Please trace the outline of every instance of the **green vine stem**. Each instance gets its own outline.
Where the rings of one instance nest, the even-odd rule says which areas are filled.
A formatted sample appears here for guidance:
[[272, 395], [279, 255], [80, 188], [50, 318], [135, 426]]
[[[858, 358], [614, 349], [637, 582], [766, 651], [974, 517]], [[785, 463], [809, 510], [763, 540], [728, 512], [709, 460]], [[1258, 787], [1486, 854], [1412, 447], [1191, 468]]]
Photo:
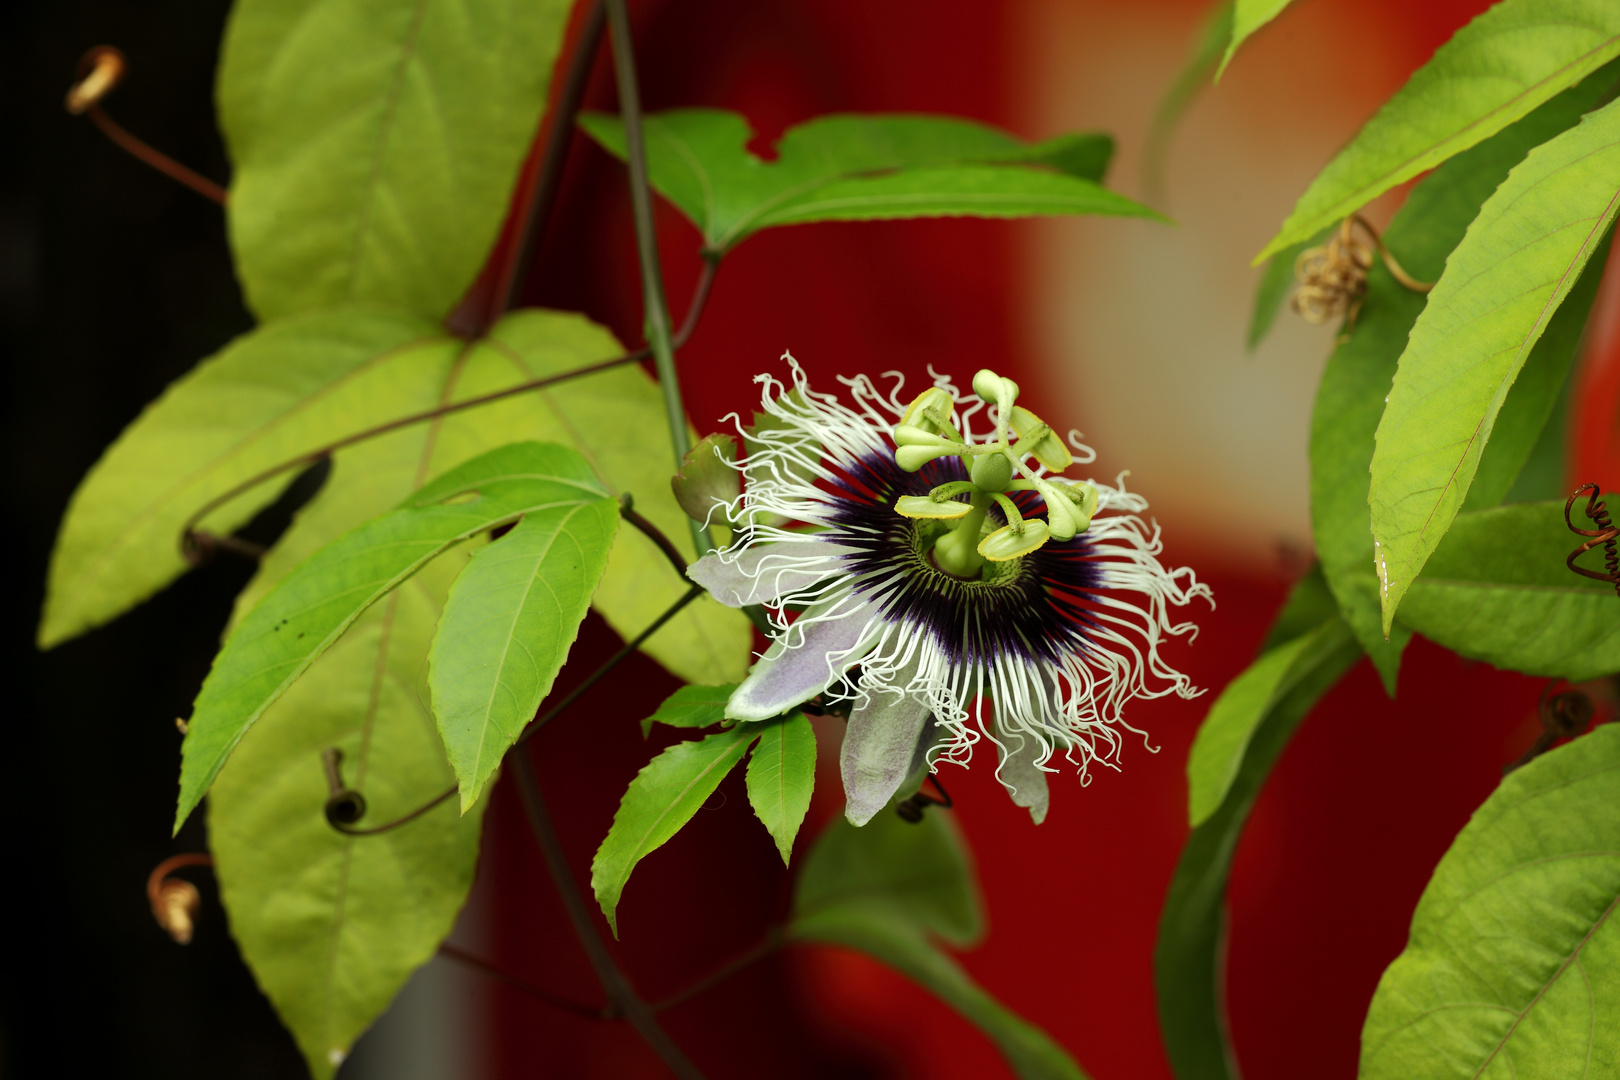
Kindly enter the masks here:
[[[632, 210], [643, 291], [646, 333], [666, 407], [666, 415], [674, 451], [674, 469], [680, 469], [690, 448], [686, 416], [676, 367], [670, 320], [662, 278], [645, 150], [640, 101], [630, 24], [626, 0], [605, 0], [611, 34], [617, 89], [625, 130]], [[696, 549], [700, 555], [714, 547], [708, 527], [695, 522], [691, 523]]]
[[527, 750], [521, 748], [511, 756], [523, 804], [536, 840], [576, 934], [614, 1010], [628, 1021], [680, 1080], [704, 1080], [703, 1076], [659, 1024], [651, 1007], [641, 999], [614, 961], [595, 925], [575, 880], [546, 807], [532, 760]]

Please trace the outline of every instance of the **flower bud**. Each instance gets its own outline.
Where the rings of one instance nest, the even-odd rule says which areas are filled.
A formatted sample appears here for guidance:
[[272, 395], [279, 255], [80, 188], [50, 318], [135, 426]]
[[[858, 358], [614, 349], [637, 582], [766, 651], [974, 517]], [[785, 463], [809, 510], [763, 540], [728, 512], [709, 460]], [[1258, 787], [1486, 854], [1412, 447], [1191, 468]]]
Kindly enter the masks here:
[[676, 499], [684, 512], [695, 521], [707, 522], [719, 504], [721, 514], [740, 495], [742, 478], [732, 466], [736, 459], [736, 442], [732, 436], [722, 433], [709, 435], [698, 443], [686, 454], [681, 469], [671, 478], [671, 486]]

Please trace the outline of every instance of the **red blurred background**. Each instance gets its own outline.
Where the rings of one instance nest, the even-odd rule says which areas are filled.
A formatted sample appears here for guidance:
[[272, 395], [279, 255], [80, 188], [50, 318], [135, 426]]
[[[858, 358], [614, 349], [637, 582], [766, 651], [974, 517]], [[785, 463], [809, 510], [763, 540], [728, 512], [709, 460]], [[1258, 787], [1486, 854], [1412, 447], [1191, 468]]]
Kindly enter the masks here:
[[[1302, 558], [1305, 415], [1331, 337], [1286, 322], [1255, 359], [1240, 345], [1256, 252], [1318, 166], [1484, 0], [1298, 0], [1190, 112], [1171, 156], [1169, 206], [1182, 224], [946, 221], [804, 226], [764, 232], [727, 257], [704, 321], [679, 359], [690, 414], [701, 431], [757, 400], [751, 378], [790, 348], [821, 387], [840, 374], [998, 369], [1018, 379], [1047, 418], [1097, 435], [1101, 475], [1127, 465], [1165, 530], [1168, 562], [1195, 567], [1217, 594], [1195, 643], [1172, 643], [1167, 659], [1214, 692], [1250, 662]], [[116, 106], [127, 126], [219, 180], [228, 175], [210, 115], [209, 83], [225, 0], [77, 0], [0, 8], [0, 155], [0, 323], [8, 351], [6, 544], [18, 563], [42, 568], [61, 505], [98, 452], [165, 384], [248, 324], [230, 280], [219, 214], [56, 112], [78, 54], [101, 40], [123, 45], [136, 70]], [[39, 581], [6, 623], [31, 673], [18, 684], [0, 797], [7, 820], [0, 860], [47, 885], [26, 926], [5, 943], [0, 1076], [297, 1076], [302, 1069], [215, 917], [183, 951], [152, 927], [138, 884], [170, 846], [173, 722], [196, 692], [244, 568], [219, 565], [194, 575], [113, 626], [40, 658], [29, 645]], [[1361, 1018], [1381, 971], [1403, 946], [1411, 909], [1449, 841], [1540, 729], [1531, 716], [1541, 682], [1468, 663], [1417, 640], [1391, 702], [1364, 663], [1304, 723], [1255, 808], [1232, 874], [1228, 996], [1236, 1050], [1248, 1080], [1354, 1076]], [[829, 110], [898, 110], [961, 114], [1042, 138], [1076, 121], [1114, 131], [1121, 145], [1110, 184], [1138, 197], [1144, 126], [1207, 8], [1190, 0], [681, 0], [634, 0], [646, 106], [720, 105], [748, 116], [764, 149], [788, 126]], [[1158, 749], [1127, 745], [1122, 772], [1054, 782], [1050, 817], [1035, 828], [982, 767], [944, 774], [980, 870], [989, 934], [960, 960], [986, 988], [1062, 1042], [1097, 1080], [1170, 1076], [1158, 1039], [1150, 961], [1161, 902], [1187, 829], [1183, 762], [1209, 700], [1137, 702], [1130, 714]], [[924, 991], [860, 956], [800, 947], [777, 954], [662, 1015], [709, 1077], [1006, 1077], [991, 1043]], [[646, 997], [665, 999], [756, 944], [785, 915], [790, 879], [734, 776], [685, 831], [641, 865], [623, 897], [617, 954]], [[356, 1051], [346, 1076], [631, 1078], [666, 1075], [626, 1026], [584, 1019], [440, 958]], [[454, 941], [512, 976], [583, 1004], [601, 999], [506, 783], [495, 789], [476, 891]], [[672, 734], [641, 740], [637, 724], [677, 683], [639, 656], [530, 743], [580, 881], [627, 782]], [[529, 270], [524, 302], [584, 312], [638, 342], [640, 307], [623, 168], [577, 137], [559, 203]], [[1572, 440], [1575, 480], [1611, 478], [1619, 461], [1620, 301], [1611, 274], [1582, 364]], [[664, 205], [659, 232], [677, 317], [697, 278], [697, 234]], [[619, 645], [592, 616], [559, 690]], [[840, 808], [836, 771], [823, 772], [799, 852]], [[1251, 396], [1200, 411], [1178, 391], [1212, 377]], [[428, 1059], [410, 1028], [450, 1030], [449, 1057]], [[599, 61], [587, 104], [615, 108], [607, 67]], [[1125, 333], [1144, 326], [1179, 335], [1173, 347]], [[67, 786], [38, 762], [72, 762]], [[178, 849], [203, 845], [194, 825]]]
[[[1418, 640], [1391, 702], [1365, 662], [1321, 704], [1287, 752], [1251, 819], [1233, 871], [1228, 995], [1237, 1053], [1248, 1078], [1353, 1077], [1363, 1014], [1380, 973], [1404, 945], [1409, 914], [1441, 852], [1538, 729], [1531, 715], [1541, 682], [1469, 663]], [[1186, 832], [1183, 760], [1209, 700], [1138, 702], [1131, 720], [1151, 732], [1159, 753], [1129, 746], [1121, 773], [1054, 785], [1052, 814], [1038, 829], [1006, 799], [987, 769], [945, 773], [981, 873], [990, 933], [962, 962], [995, 995], [1057, 1037], [1096, 1078], [1169, 1077], [1157, 1034], [1150, 961], [1159, 908]], [[1042, 355], [1027, 312], [1033, 265], [1025, 223], [931, 221], [787, 228], [755, 236], [727, 259], [701, 328], [679, 358], [690, 412], [701, 431], [756, 399], [750, 377], [790, 348], [823, 387], [839, 374], [900, 370], [916, 381], [929, 364], [962, 378], [988, 364], [1056, 396], [1085, 366]], [[1056, 132], [1026, 129], [1030, 77], [1018, 46], [1031, 21], [1032, 3], [698, 2], [639, 5], [638, 39], [647, 107], [706, 105], [738, 109], [754, 123], [763, 153], [787, 126], [830, 110], [954, 112], [1039, 138]], [[671, 1029], [710, 1076], [988, 1077], [1008, 1074], [989, 1042], [927, 993], [866, 959], [834, 949], [791, 949], [666, 1014]], [[667, 995], [759, 940], [784, 913], [789, 881], [734, 776], [688, 829], [641, 865], [621, 904], [619, 955], [651, 998]], [[640, 315], [622, 169], [579, 139], [556, 218], [534, 262], [525, 301], [585, 311], [635, 341]], [[668, 738], [645, 743], [623, 717], [644, 715], [676, 683], [641, 659], [629, 674], [533, 741], [537, 761], [582, 879], [627, 780]], [[1168, 560], [1193, 566], [1214, 585], [1219, 608], [1197, 611], [1198, 642], [1170, 646], [1172, 662], [1215, 691], [1251, 660], [1298, 561], [1215, 535], [1191, 512], [1166, 518]], [[541, 871], [511, 790], [498, 791], [478, 890], [500, 964], [589, 1000], [593, 982]], [[660, 1066], [622, 1029], [566, 1016], [515, 991], [494, 992], [498, 1076], [660, 1076]], [[1312, 92], [1323, 110], [1360, 120], [1483, 3], [1371, 4], [1336, 13], [1336, 64], [1375, 54], [1380, 79], [1354, 81], [1346, 102], [1329, 69]], [[696, 233], [664, 205], [659, 227], [673, 307], [679, 312], [698, 270]], [[1173, 61], [1203, 13], [1202, 4], [1154, 3]], [[835, 773], [823, 772], [808, 832], [840, 809]], [[598, 625], [576, 647], [580, 671], [617, 643]], [[1150, 497], [1175, 478], [1136, 472], [1133, 486]], [[614, 108], [605, 69], [598, 70], [591, 103]], [[1166, 83], [1157, 70], [1128, 91], [1155, 97]], [[1225, 272], [1253, 287], [1243, 262]], [[1084, 410], [1053, 422], [1094, 423]], [[1322, 354], [1292, 358], [1316, 372]]]

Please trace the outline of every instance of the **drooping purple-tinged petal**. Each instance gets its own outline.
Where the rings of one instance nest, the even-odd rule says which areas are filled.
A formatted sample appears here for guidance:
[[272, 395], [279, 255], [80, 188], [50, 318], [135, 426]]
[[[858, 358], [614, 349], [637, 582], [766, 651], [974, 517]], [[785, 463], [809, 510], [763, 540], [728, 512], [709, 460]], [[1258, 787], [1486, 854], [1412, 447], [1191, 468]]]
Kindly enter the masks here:
[[809, 587], [841, 571], [840, 557], [854, 550], [822, 539], [806, 538], [759, 544], [735, 555], [710, 552], [687, 568], [687, 576], [708, 590], [717, 601], [732, 607], [774, 603], [781, 597]]
[[[727, 702], [726, 718], [744, 720], [761, 720], [776, 716], [818, 694], [859, 660], [881, 631], [876, 608], [856, 601], [847, 589], [807, 609], [787, 635], [771, 645]], [[832, 617], [827, 614], [848, 609]]]
[[[927, 736], [931, 711], [928, 705], [912, 695], [875, 691], [864, 705], [852, 711], [847, 724], [840, 759], [842, 777], [846, 795], [846, 818], [857, 827], [865, 824], [888, 803], [907, 780], [922, 740]], [[893, 679], [896, 686], [904, 687], [910, 680], [903, 671]]]

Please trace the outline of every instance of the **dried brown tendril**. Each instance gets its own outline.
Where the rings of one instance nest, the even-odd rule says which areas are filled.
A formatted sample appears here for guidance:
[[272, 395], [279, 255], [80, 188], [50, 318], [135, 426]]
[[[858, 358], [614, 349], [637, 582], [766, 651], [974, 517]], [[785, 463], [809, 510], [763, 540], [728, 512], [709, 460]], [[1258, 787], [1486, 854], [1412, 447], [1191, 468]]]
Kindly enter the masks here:
[[[1384, 245], [1378, 232], [1366, 219], [1357, 214], [1346, 218], [1335, 235], [1324, 245], [1303, 250], [1296, 260], [1294, 270], [1300, 285], [1291, 298], [1291, 307], [1310, 323], [1320, 324], [1343, 314], [1348, 328], [1353, 326], [1366, 290], [1367, 275], [1373, 263], [1374, 250], [1381, 254], [1392, 276], [1403, 286], [1413, 291], [1428, 292], [1434, 284], [1418, 281], [1406, 273]], [[1366, 237], [1356, 235], [1356, 225]]]

